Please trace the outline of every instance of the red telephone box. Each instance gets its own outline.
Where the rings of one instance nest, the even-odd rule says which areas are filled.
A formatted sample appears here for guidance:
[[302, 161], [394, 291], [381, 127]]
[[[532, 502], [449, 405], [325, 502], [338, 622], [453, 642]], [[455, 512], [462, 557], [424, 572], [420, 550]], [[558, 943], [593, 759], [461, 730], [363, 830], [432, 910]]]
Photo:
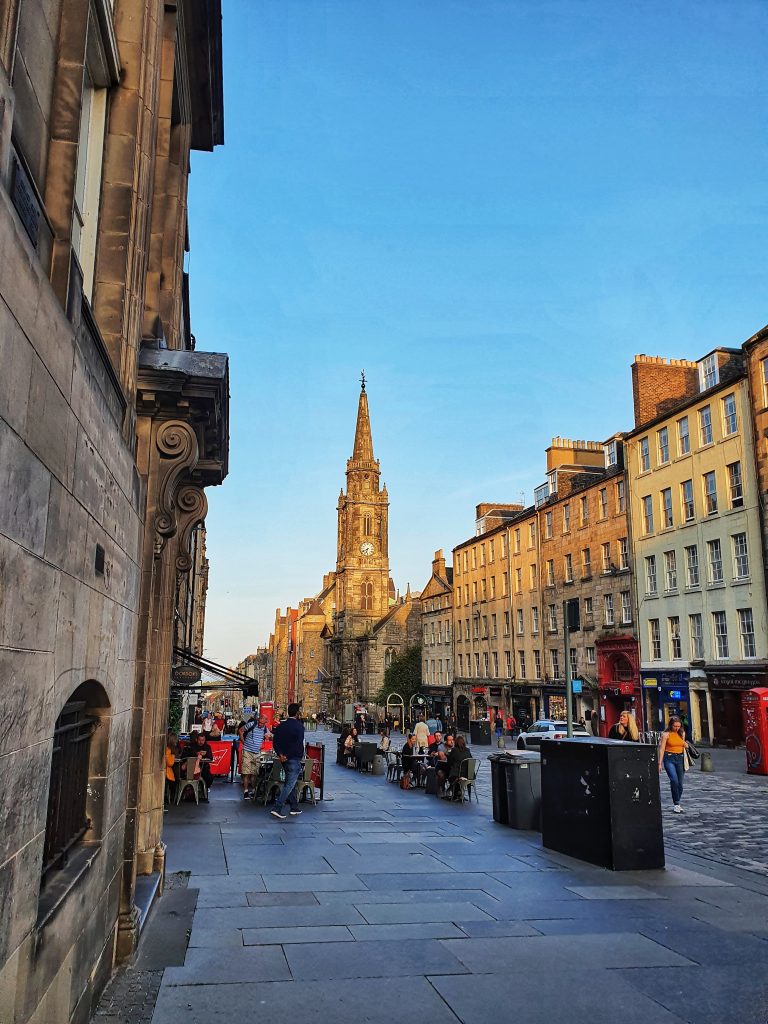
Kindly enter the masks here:
[[768, 775], [768, 687], [760, 687], [742, 693], [741, 700], [747, 763], [747, 772], [751, 774]]

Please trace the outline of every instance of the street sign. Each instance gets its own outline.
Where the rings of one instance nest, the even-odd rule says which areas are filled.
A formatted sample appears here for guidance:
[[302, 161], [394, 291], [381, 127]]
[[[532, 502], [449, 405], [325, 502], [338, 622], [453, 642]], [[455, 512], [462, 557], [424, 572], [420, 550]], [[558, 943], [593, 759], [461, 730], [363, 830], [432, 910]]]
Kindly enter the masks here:
[[575, 694], [582, 694], [583, 690], [582, 680], [578, 679], [572, 679], [572, 692]]

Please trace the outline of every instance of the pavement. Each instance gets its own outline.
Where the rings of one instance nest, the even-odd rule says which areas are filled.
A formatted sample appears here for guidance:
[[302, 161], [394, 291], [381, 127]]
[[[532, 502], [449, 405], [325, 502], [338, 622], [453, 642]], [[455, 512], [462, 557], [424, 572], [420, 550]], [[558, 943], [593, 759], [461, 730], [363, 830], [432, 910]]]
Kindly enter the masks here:
[[[165, 907], [178, 890], [163, 895], [152, 912], [143, 941], [154, 952], [140, 967], [152, 976], [141, 1014], [124, 1019], [159, 1024], [217, 1024], [234, 1020], [299, 1020], [304, 1024], [329, 1024], [343, 1018], [378, 1024], [403, 1016], [465, 1024], [511, 1019], [532, 1024], [567, 1018], [573, 1024], [767, 1024], [768, 1010], [768, 846], [753, 841], [753, 849], [734, 853], [718, 840], [733, 807], [746, 793], [761, 830], [766, 829], [766, 780], [743, 780], [734, 772], [708, 777], [694, 769], [687, 787], [684, 817], [665, 813], [667, 870], [613, 873], [542, 849], [539, 834], [513, 831], [492, 821], [488, 765], [482, 765], [477, 803], [460, 805], [430, 798], [421, 790], [404, 792], [381, 776], [363, 775], [335, 765], [335, 737], [315, 735], [327, 743], [326, 800], [283, 823], [241, 798], [238, 786], [215, 785], [208, 805], [183, 804], [166, 814], [167, 870], [172, 878], [186, 880], [183, 901], [170, 917]], [[104, 1021], [103, 1009], [119, 1004], [119, 985], [141, 989], [139, 962], [117, 975], [99, 1009], [105, 1024], [124, 1024], [115, 1014]], [[690, 850], [699, 839], [720, 851], [720, 861]], [[743, 856], [755, 870], [745, 870], [722, 859]], [[188, 949], [180, 956], [179, 939], [188, 937]]]

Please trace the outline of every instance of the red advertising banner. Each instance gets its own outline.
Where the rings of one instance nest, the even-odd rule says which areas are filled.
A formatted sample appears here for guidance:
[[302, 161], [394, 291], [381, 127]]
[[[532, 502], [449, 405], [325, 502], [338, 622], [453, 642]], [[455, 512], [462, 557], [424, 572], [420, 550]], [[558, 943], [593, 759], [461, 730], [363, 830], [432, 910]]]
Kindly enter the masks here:
[[320, 798], [323, 799], [324, 765], [324, 755], [325, 749], [324, 744], [318, 743], [306, 743], [306, 750], [307, 757], [314, 759], [315, 763], [313, 767], [312, 778]]
[[[275, 709], [274, 702], [265, 702], [260, 703], [259, 710], [259, 715], [265, 718], [267, 728], [271, 731], [275, 723]], [[273, 745], [271, 739], [266, 737], [262, 746], [262, 750], [267, 751], [272, 749]]]
[[213, 762], [211, 766], [212, 775], [217, 776], [225, 776], [230, 774], [232, 754], [232, 740], [209, 740], [209, 745], [213, 755]]

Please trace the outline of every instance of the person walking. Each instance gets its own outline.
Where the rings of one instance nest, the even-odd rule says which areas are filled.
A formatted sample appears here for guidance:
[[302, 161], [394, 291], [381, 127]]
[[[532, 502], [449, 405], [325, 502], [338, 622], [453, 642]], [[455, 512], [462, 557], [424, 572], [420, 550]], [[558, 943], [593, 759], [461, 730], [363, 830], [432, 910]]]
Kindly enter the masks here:
[[413, 729], [413, 734], [417, 747], [424, 750], [427, 748], [430, 734], [429, 728], [426, 722], [420, 717]]
[[680, 802], [682, 796], [685, 770], [685, 734], [680, 717], [672, 716], [669, 720], [667, 729], [663, 731], [660, 739], [658, 760], [659, 764], [659, 773], [665, 770], [669, 778], [670, 782], [674, 813], [681, 813], [683, 809]]
[[639, 732], [634, 717], [626, 710], [621, 712], [618, 721], [613, 725], [609, 731], [608, 738], [618, 740], [629, 742], [639, 742]]
[[243, 798], [247, 799], [255, 793], [256, 782], [259, 769], [259, 755], [265, 739], [272, 736], [266, 726], [266, 717], [262, 714], [258, 715], [254, 714], [249, 719], [238, 731], [241, 745], [240, 764], [241, 775], [243, 782]]
[[271, 813], [273, 817], [283, 820], [288, 816], [283, 811], [286, 801], [290, 804], [290, 816], [296, 816], [302, 813], [298, 806], [298, 799], [296, 791], [296, 785], [302, 771], [302, 760], [304, 753], [304, 725], [298, 718], [300, 705], [292, 702], [287, 709], [287, 718], [273, 730], [273, 744], [275, 752], [285, 771], [285, 781], [275, 800], [275, 805]]

